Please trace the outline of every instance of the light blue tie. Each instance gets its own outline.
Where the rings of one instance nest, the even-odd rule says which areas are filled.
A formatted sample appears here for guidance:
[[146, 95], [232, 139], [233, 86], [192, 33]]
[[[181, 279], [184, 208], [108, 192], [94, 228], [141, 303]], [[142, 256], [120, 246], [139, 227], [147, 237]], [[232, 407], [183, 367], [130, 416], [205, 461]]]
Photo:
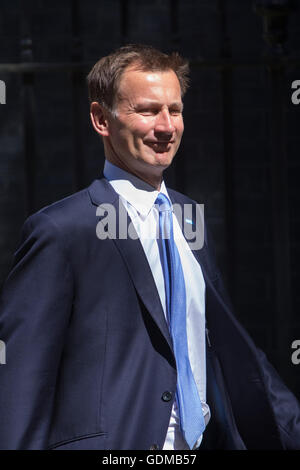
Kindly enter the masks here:
[[193, 449], [194, 445], [205, 429], [205, 424], [200, 400], [197, 388], [191, 368], [188, 353], [188, 348], [186, 328], [186, 294], [184, 277], [178, 250], [174, 241], [172, 213], [171, 204], [168, 198], [160, 192], [155, 202], [159, 210], [159, 238], [158, 242], [165, 284], [167, 318], [168, 318], [170, 331], [172, 339], [177, 368], [177, 386], [176, 393], [180, 419], [180, 426], [184, 437], [190, 449]]

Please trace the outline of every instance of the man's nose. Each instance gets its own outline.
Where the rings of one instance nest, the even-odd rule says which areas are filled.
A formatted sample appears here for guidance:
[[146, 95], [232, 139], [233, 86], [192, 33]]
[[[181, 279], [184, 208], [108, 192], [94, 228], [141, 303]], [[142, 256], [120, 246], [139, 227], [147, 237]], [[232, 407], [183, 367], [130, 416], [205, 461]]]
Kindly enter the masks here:
[[172, 117], [167, 109], [163, 109], [159, 114], [156, 119], [155, 132], [162, 133], [172, 134], [175, 130], [174, 123], [173, 125]]

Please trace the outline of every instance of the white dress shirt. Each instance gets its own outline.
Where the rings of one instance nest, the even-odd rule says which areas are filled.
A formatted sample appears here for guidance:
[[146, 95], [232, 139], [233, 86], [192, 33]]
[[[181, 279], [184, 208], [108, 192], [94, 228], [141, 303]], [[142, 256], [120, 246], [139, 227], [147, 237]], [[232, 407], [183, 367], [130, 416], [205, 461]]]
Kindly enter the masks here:
[[[166, 305], [164, 279], [157, 242], [157, 236], [159, 213], [154, 204], [159, 192], [150, 185], [131, 174], [117, 167], [106, 160], [104, 168], [104, 176], [119, 195], [131, 219], [133, 225], [138, 235], [148, 261], [158, 292], [163, 310], [166, 318]], [[210, 417], [210, 411], [206, 401], [206, 371], [205, 348], [205, 284], [201, 268], [191, 251], [183, 235], [176, 217], [173, 211], [173, 221], [174, 239], [180, 256], [186, 287], [186, 306], [188, 350], [191, 367], [202, 404], [206, 424]], [[173, 406], [163, 450], [185, 450], [189, 449], [185, 440], [180, 430], [178, 408], [175, 400]], [[171, 201], [164, 183], [162, 182], [160, 192], [166, 195]], [[202, 435], [196, 443], [195, 447], [199, 446], [202, 440]]]

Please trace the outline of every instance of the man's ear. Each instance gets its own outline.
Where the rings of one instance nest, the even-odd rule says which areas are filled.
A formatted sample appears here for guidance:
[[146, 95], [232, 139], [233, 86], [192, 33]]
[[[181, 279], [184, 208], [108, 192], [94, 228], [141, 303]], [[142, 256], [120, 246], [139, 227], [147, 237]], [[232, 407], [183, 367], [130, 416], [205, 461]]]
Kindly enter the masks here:
[[92, 102], [90, 106], [90, 115], [93, 127], [94, 127], [95, 131], [103, 137], [109, 135], [108, 124], [105, 110], [102, 105], [101, 105], [97, 102]]

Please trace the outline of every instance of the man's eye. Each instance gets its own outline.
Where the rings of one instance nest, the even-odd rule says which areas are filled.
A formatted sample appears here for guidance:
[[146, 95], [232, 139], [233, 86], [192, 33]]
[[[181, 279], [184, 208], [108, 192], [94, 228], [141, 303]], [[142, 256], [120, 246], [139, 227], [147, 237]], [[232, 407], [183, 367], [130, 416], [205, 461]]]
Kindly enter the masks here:
[[177, 116], [175, 115], [179, 115], [183, 112], [180, 110], [170, 110], [170, 114], [173, 115]]
[[147, 116], [151, 115], [155, 115], [156, 113], [156, 111], [154, 110], [147, 109], [143, 109], [138, 112], [141, 114]]

